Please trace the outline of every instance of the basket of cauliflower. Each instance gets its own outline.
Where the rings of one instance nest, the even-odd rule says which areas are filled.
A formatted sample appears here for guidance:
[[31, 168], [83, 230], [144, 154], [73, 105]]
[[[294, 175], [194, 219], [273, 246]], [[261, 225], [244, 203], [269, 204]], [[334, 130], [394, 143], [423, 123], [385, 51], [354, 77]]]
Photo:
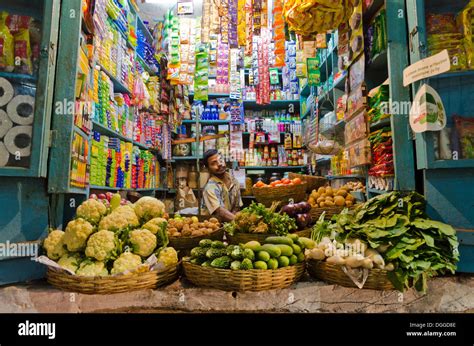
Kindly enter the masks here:
[[163, 202], [151, 197], [142, 197], [133, 204], [122, 205], [120, 195], [116, 194], [108, 201], [91, 198], [82, 203], [76, 210], [76, 218], [69, 222], [64, 230], [51, 230], [42, 245], [46, 255], [39, 257], [38, 261], [48, 266], [47, 279], [49, 283], [64, 290], [90, 294], [109, 294], [156, 287], [175, 281], [178, 277], [179, 262], [176, 250], [169, 246], [167, 231], [167, 220], [163, 218], [165, 209]]

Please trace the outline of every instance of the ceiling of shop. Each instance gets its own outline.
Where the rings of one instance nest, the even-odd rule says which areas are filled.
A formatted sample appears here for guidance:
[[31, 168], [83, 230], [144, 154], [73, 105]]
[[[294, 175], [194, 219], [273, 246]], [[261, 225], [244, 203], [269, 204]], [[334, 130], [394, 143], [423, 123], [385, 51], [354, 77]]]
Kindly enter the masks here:
[[[140, 9], [140, 14], [143, 19], [154, 25], [158, 20], [162, 20], [164, 15], [168, 9], [176, 5], [178, 1], [176, 0], [145, 0], [142, 4], [142, 0], [137, 0], [138, 5]], [[194, 0], [194, 12], [193, 17], [201, 16], [202, 4], [202, 0]]]

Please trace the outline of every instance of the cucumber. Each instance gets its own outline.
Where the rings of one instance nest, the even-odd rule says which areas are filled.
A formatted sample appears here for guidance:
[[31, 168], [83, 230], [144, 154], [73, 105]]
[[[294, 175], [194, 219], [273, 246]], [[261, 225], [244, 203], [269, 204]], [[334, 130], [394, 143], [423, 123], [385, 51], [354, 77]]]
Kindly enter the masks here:
[[289, 256], [293, 255], [293, 251], [294, 253], [292, 246], [287, 245], [283, 244], [277, 244], [279, 245], [274, 245], [277, 246], [281, 251], [281, 255], [288, 256]]
[[296, 255], [292, 255], [289, 257], [290, 265], [294, 265], [298, 263], [298, 257]]
[[259, 251], [257, 254], [257, 259], [263, 261], [267, 262], [268, 261], [269, 261], [271, 257], [269, 253], [265, 251]]
[[261, 244], [257, 241], [250, 241], [245, 244], [242, 246], [246, 249], [251, 249], [253, 251], [258, 251], [261, 246]]
[[297, 255], [302, 252], [302, 250], [300, 246], [296, 244], [294, 244], [292, 245], [293, 251], [293, 252], [296, 256]]
[[293, 244], [293, 240], [290, 238], [286, 236], [270, 236], [265, 239], [265, 243], [270, 244], [283, 244], [291, 246]]
[[316, 242], [311, 239], [305, 237], [301, 237], [298, 239], [301, 244], [303, 244], [303, 246], [302, 247], [299, 243], [298, 245], [300, 245], [302, 249], [312, 249], [316, 247], [317, 246]]
[[274, 258], [278, 257], [282, 254], [281, 250], [278, 245], [268, 244], [264, 244], [257, 250], [261, 251], [265, 251], [269, 253], [271, 257], [275, 257]]
[[304, 261], [305, 260], [305, 256], [303, 252], [301, 252], [301, 253], [297, 255], [297, 259], [298, 263], [300, 263]]
[[286, 256], [280, 256], [278, 259], [278, 263], [280, 268], [289, 266], [290, 262], [290, 259]]
[[279, 264], [277, 259], [273, 258], [269, 259], [267, 263], [268, 269], [272, 269], [273, 270], [277, 269]]
[[268, 269], [267, 264], [266, 262], [262, 261], [257, 261], [253, 263], [254, 269], [259, 269], [264, 270]]
[[293, 240], [294, 244], [299, 238], [300, 237], [296, 234], [288, 234], [287, 237]]

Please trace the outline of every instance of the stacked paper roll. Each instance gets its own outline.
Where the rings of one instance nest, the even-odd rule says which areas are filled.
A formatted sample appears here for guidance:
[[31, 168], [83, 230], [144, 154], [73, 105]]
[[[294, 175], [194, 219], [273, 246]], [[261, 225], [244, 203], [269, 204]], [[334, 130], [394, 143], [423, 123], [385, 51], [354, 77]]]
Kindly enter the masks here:
[[24, 125], [30, 125], [33, 123], [34, 113], [34, 98], [29, 95], [17, 95], [8, 103], [7, 108], [7, 113], [10, 118], [15, 124]]
[[5, 146], [9, 153], [18, 157], [22, 158], [27, 157], [31, 155], [31, 144], [32, 130], [32, 126], [17, 126], [11, 128], [7, 133], [4, 138], [4, 142]]
[[4, 106], [10, 102], [14, 95], [14, 90], [12, 85], [7, 79], [3, 78], [0, 77], [0, 107]]
[[2, 139], [11, 128], [12, 128], [13, 124], [11, 120], [8, 116], [6, 112], [4, 110], [0, 109], [0, 139]]

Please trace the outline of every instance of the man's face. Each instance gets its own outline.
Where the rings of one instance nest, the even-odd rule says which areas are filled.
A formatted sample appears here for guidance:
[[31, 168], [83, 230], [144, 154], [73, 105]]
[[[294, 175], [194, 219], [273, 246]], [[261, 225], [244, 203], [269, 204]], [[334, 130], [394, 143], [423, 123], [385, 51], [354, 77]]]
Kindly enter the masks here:
[[220, 154], [217, 154], [210, 157], [209, 156], [208, 163], [208, 168], [210, 173], [216, 175], [221, 175], [225, 173], [226, 172], [226, 168], [225, 163]]

